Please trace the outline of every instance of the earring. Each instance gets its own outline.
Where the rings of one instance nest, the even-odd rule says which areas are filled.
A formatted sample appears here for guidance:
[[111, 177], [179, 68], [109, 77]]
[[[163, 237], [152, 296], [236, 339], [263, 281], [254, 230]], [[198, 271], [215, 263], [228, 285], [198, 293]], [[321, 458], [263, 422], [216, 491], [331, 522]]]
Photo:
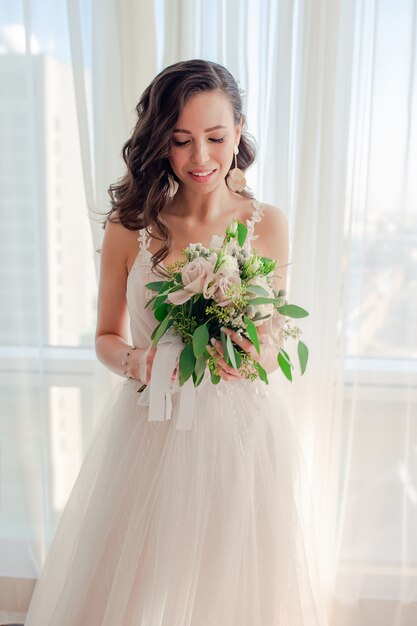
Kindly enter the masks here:
[[226, 182], [229, 188], [230, 189], [235, 192], [241, 192], [245, 188], [246, 184], [246, 180], [243, 171], [237, 167], [237, 155], [239, 152], [238, 146], [236, 144], [234, 148], [235, 162], [235, 167], [229, 171], [229, 173], [226, 179]]
[[168, 189], [167, 193], [168, 197], [172, 199], [174, 197], [178, 190], [179, 186], [178, 182], [175, 180], [171, 174], [168, 174]]

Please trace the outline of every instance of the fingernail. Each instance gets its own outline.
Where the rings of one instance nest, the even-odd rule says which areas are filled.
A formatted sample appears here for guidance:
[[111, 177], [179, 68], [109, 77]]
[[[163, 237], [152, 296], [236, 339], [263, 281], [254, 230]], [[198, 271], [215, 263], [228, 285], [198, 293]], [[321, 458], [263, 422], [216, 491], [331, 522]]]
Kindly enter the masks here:
[[214, 346], [216, 341], [215, 338], [212, 337], [210, 340], [210, 343]]

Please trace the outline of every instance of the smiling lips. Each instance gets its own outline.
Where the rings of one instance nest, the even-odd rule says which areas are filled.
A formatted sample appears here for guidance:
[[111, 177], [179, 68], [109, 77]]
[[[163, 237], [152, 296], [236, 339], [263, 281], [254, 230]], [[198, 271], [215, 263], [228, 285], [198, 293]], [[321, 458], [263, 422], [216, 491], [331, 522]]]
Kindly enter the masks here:
[[191, 177], [199, 182], [206, 182], [210, 177], [216, 170], [217, 169], [212, 169], [214, 170], [196, 170], [188, 172]]

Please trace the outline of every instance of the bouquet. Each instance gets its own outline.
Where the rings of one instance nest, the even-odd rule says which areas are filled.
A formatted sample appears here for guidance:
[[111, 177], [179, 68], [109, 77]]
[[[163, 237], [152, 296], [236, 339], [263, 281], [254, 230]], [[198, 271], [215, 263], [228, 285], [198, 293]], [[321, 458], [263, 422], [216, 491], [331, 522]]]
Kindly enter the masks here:
[[166, 280], [148, 283], [147, 287], [157, 293], [145, 304], [151, 306], [158, 324], [152, 334], [152, 343], [155, 347], [163, 335], [168, 332], [179, 335], [184, 345], [180, 353], [178, 363], [180, 387], [191, 377], [196, 388], [202, 381], [205, 371], [209, 368], [212, 383], [217, 384], [221, 379], [216, 370], [216, 361], [207, 348], [211, 338], [220, 339], [226, 363], [234, 368], [239, 369], [244, 378], [253, 380], [259, 378], [268, 384], [267, 373], [260, 363], [247, 352], [232, 342], [230, 337], [222, 328], [230, 329], [249, 339], [259, 355], [261, 343], [258, 333], [270, 328], [269, 335], [275, 331], [278, 365], [287, 379], [291, 381], [293, 365], [283, 345], [287, 338], [298, 339], [297, 353], [302, 376], [306, 368], [308, 357], [308, 348], [299, 338], [301, 330], [290, 323], [290, 318], [301, 318], [308, 315], [308, 311], [285, 301], [285, 290], [275, 291], [272, 282], [278, 262], [245, 247], [248, 227], [234, 219], [223, 237], [214, 235], [207, 249], [200, 243], [192, 243], [183, 250], [184, 259], [166, 267], [168, 275]]

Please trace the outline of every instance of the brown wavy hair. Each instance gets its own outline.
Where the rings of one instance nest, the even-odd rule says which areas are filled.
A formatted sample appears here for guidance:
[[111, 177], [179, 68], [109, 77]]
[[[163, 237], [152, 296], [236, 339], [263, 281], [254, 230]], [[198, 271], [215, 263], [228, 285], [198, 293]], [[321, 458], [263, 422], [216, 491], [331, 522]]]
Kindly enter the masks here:
[[[215, 90], [223, 92], [228, 98], [232, 106], [235, 126], [242, 120], [242, 129], [237, 160], [238, 167], [244, 171], [254, 162], [256, 155], [256, 145], [253, 137], [246, 132], [246, 120], [243, 110], [241, 94], [235, 79], [229, 71], [221, 65], [210, 61], [196, 59], [179, 62], [168, 66], [155, 77], [143, 93], [136, 107], [138, 119], [131, 136], [123, 146], [122, 155], [128, 169], [119, 181], [111, 185], [108, 190], [111, 200], [111, 209], [107, 212], [104, 227], [108, 221], [120, 223], [129, 230], [134, 230], [151, 227], [153, 237], [162, 241], [163, 245], [152, 257], [152, 270], [171, 253], [172, 245], [172, 233], [160, 215], [163, 210], [170, 202], [168, 195], [168, 174], [178, 181], [169, 163], [170, 142], [172, 133], [184, 106], [191, 97], [199, 92]], [[242, 190], [241, 195], [254, 198], [250, 190]], [[117, 210], [117, 215], [111, 216]]]

